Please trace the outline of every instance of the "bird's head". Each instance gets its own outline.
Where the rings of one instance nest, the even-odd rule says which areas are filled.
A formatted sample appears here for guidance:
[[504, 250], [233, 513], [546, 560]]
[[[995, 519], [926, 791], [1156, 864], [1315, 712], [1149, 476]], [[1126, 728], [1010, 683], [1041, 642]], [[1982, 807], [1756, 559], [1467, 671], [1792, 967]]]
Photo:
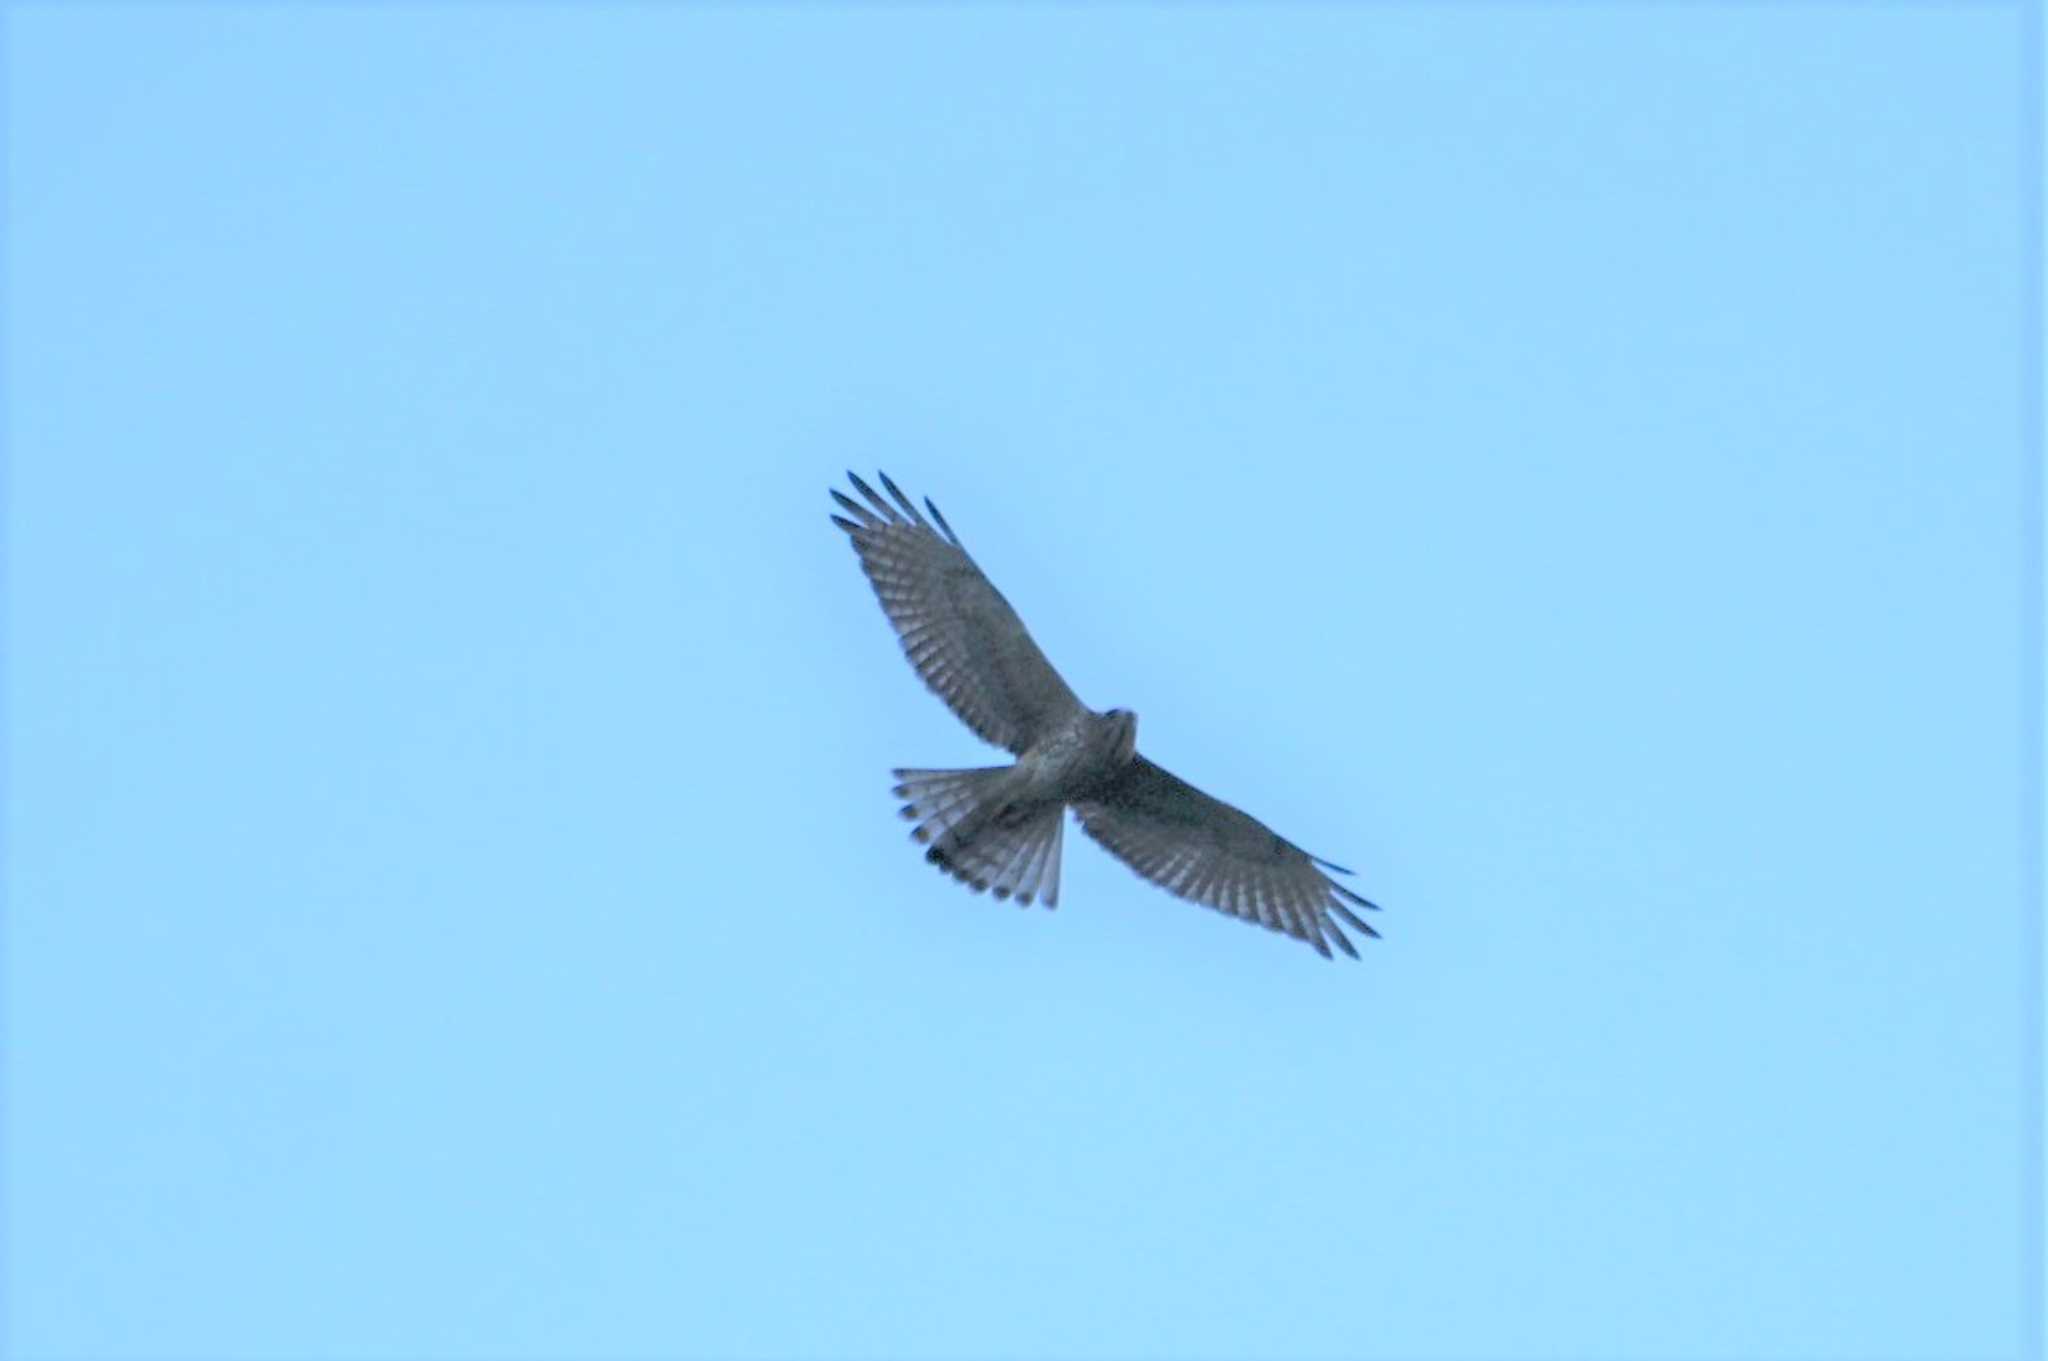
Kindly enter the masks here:
[[1112, 750], [1115, 762], [1119, 765], [1129, 762], [1134, 757], [1138, 717], [1134, 711], [1114, 707], [1103, 716], [1109, 721], [1114, 739]]

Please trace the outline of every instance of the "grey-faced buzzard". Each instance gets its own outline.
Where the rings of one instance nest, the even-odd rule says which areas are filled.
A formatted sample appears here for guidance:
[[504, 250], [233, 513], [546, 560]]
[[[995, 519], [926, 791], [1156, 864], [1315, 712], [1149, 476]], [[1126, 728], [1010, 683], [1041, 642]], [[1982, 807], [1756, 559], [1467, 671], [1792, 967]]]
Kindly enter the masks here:
[[1135, 752], [1137, 715], [1121, 708], [1098, 714], [1081, 703], [1033, 641], [1016, 613], [971, 559], [935, 505], [925, 499], [929, 520], [885, 474], [880, 479], [890, 499], [849, 473], [865, 504], [833, 489], [844, 515], [830, 518], [847, 533], [913, 668], [969, 728], [1017, 757], [1013, 765], [961, 770], [897, 769], [895, 792], [929, 861], [978, 891], [1054, 906], [1057, 901], [1064, 809], [1073, 807], [1084, 830], [1143, 877], [1179, 896], [1302, 939], [1328, 958], [1331, 942], [1356, 959], [1339, 921], [1371, 937], [1379, 934], [1351, 909], [1376, 907], [1322, 871], [1350, 872], [1305, 852], [1245, 813], [1196, 789]]

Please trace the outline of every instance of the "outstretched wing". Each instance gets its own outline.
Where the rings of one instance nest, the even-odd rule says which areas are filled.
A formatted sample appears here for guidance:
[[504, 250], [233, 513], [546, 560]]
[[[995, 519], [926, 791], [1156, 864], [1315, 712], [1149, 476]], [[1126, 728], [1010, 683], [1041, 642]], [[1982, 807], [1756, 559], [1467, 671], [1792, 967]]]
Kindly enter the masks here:
[[1074, 806], [1084, 830], [1142, 876], [1180, 896], [1308, 941], [1326, 959], [1331, 953], [1326, 938], [1355, 959], [1358, 953], [1339, 927], [1338, 919], [1369, 936], [1379, 935], [1346, 904], [1372, 909], [1376, 906], [1329, 878], [1317, 866], [1349, 872], [1307, 854], [1240, 810], [1207, 795], [1139, 755], [1104, 792]]
[[963, 722], [984, 739], [1018, 755], [1081, 706], [1077, 698], [1044, 656], [1008, 602], [983, 575], [928, 498], [929, 521], [885, 474], [880, 479], [894, 502], [893, 506], [856, 475], [848, 473], [866, 506], [835, 490], [830, 494], [850, 517], [831, 517], [849, 536], [913, 667]]

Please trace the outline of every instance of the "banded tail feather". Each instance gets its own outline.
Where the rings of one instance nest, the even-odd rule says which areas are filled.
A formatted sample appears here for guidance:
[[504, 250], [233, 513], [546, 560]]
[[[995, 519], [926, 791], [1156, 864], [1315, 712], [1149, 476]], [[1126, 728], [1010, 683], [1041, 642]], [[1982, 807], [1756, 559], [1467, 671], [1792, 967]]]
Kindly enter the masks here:
[[1011, 802], [1006, 796], [1016, 785], [1013, 766], [957, 770], [897, 769], [894, 793], [905, 801], [900, 814], [914, 824], [912, 838], [927, 846], [926, 859], [977, 891], [991, 890], [998, 899], [1014, 898], [1023, 906], [1040, 900], [1049, 908], [1057, 905], [1065, 804], [1041, 801]]

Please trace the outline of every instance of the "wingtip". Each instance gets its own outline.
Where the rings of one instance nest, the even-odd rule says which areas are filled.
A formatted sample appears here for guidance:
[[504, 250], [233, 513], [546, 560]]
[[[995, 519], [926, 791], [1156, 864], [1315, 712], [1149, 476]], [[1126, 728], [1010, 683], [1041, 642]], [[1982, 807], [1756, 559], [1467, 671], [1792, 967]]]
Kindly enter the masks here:
[[1379, 906], [1343, 885], [1331, 881], [1328, 888], [1345, 900], [1373, 911], [1380, 911]]
[[958, 537], [931, 498], [927, 495], [924, 499], [924, 505], [939, 528], [956, 547], [961, 546]]
[[1380, 933], [1373, 927], [1338, 900], [1331, 900], [1326, 906], [1328, 911], [1336, 914], [1342, 921], [1371, 938], [1380, 938]]
[[878, 492], [856, 473], [848, 470], [847, 476], [851, 484], [870, 504], [875, 512], [879, 513], [880, 520], [885, 523], [895, 522], [901, 517]]

